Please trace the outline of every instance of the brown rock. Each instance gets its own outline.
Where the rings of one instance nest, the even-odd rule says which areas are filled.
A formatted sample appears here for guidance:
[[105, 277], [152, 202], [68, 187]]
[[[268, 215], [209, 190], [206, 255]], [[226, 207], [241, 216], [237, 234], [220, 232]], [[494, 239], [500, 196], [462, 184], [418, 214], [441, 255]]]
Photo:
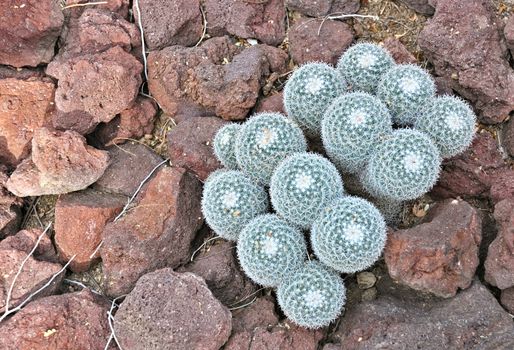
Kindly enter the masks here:
[[109, 324], [106, 316], [109, 309], [109, 303], [103, 298], [92, 293], [88, 289], [84, 291], [46, 297], [30, 303], [15, 315], [0, 325], [0, 348], [7, 350], [32, 349], [104, 349], [110, 334]]
[[350, 14], [357, 13], [360, 7], [360, 0], [319, 0], [315, 1], [307, 0], [286, 0], [286, 5], [290, 10], [297, 11], [307, 16], [318, 17], [324, 16], [332, 13], [337, 14]]
[[505, 123], [503, 127], [502, 138], [502, 145], [507, 153], [511, 156], [514, 156], [514, 118], [510, 118], [508, 122]]
[[156, 166], [162, 162], [162, 158], [146, 146], [138, 143], [130, 142], [120, 146], [113, 146], [107, 149], [110, 155], [111, 161], [104, 173], [95, 183], [93, 187], [99, 191], [120, 194], [124, 195], [129, 197], [133, 195], [141, 183], [152, 171]]
[[232, 323], [230, 311], [218, 301], [214, 297], [203, 280], [194, 274], [173, 272], [169, 267], [147, 274], [140, 278], [134, 289], [124, 300], [115, 316], [114, 327], [117, 337], [123, 349], [142, 350], [164, 349], [185, 350], [197, 349], [208, 350], [217, 350], [222, 347], [229, 337], [232, 329]]
[[60, 33], [64, 21], [64, 17], [58, 1], [52, 0], [27, 0], [22, 2], [15, 0], [4, 0], [0, 9], [0, 18], [4, 19], [0, 24], [0, 64], [10, 65], [15, 67], [30, 66], [35, 67], [42, 63], [48, 63], [54, 55], [55, 44]]
[[[158, 50], [172, 45], [191, 46], [196, 44], [202, 35], [203, 26], [199, 0], [139, 0], [139, 8], [141, 14], [143, 30], [146, 44], [150, 50]], [[136, 23], [138, 20], [138, 12], [135, 4], [133, 4], [133, 11]]]
[[278, 93], [265, 97], [259, 101], [254, 111], [257, 113], [264, 112], [274, 112], [281, 113], [285, 115], [286, 113], [283, 100], [283, 91]]
[[129, 139], [138, 139], [145, 135], [152, 132], [154, 125], [154, 121], [157, 111], [156, 103], [152, 99], [144, 97], [138, 96], [136, 100], [132, 106], [122, 112], [108, 123], [101, 123], [95, 131], [93, 137], [103, 145], [108, 146], [125, 143]]
[[514, 313], [514, 287], [510, 287], [512, 288], [508, 288], [501, 291], [501, 296], [500, 301], [501, 299], [501, 304], [505, 307], [510, 314]]
[[455, 295], [458, 289], [466, 289], [472, 282], [475, 271], [479, 263], [478, 252], [481, 239], [481, 220], [475, 209], [465, 202], [460, 200], [446, 200], [433, 207], [428, 213], [423, 223], [408, 229], [394, 231], [389, 234], [384, 254], [389, 273], [392, 278], [415, 289], [430, 292], [441, 297], [451, 297]]
[[[18, 276], [14, 284], [8, 309], [12, 309], [27, 299], [29, 295], [33, 293], [47, 283], [61, 268], [60, 264], [47, 261], [49, 256], [54, 254], [53, 247], [49, 237], [44, 235], [32, 256], [27, 259], [21, 272]], [[41, 230], [33, 229], [18, 232], [15, 236], [11, 236], [6, 238], [0, 242], [0, 278], [0, 315], [5, 311], [7, 294], [18, 272], [21, 265], [33, 248], [42, 232]], [[50, 285], [33, 298], [36, 298], [52, 294], [58, 289], [64, 275], [60, 274], [53, 281]]]
[[490, 2], [478, 0], [437, 0], [435, 15], [427, 23], [418, 38], [418, 42], [428, 60], [433, 63], [437, 75], [450, 78], [452, 82], [452, 88], [465, 98], [471, 101], [480, 113], [479, 118], [483, 123], [498, 123], [504, 120], [514, 108], [514, 73], [509, 66], [506, 49], [501, 40], [500, 23], [496, 15], [494, 5]]
[[52, 81], [48, 79], [34, 77], [27, 80], [14, 77], [10, 78], [0, 79], [0, 162], [14, 167], [30, 154], [30, 143], [35, 129], [43, 126], [47, 126], [51, 124], [51, 113], [54, 107], [53, 98], [54, 100], [55, 87]]
[[489, 190], [496, 174], [503, 169], [505, 165], [498, 148], [497, 141], [487, 132], [481, 132], [476, 135], [474, 141], [466, 151], [459, 155], [444, 161], [442, 170], [437, 184], [431, 194], [444, 198], [476, 196], [484, 197], [489, 195]]
[[6, 188], [6, 184], [9, 178], [4, 167], [0, 165], [0, 240], [7, 236], [13, 235], [18, 232], [19, 226], [21, 223], [22, 217], [21, 208], [23, 204], [23, 200], [11, 194]]
[[458, 349], [474, 350], [489, 349], [509, 349], [514, 347], [514, 328], [511, 318], [501, 307], [496, 300], [480, 282], [475, 281], [470, 288], [457, 294], [456, 297], [447, 300], [429, 299], [423, 298], [419, 293], [407, 292], [399, 296], [379, 293], [378, 299], [368, 302], [358, 303], [347, 309], [336, 334], [341, 343], [340, 349]]
[[[97, 4], [93, 7], [96, 9], [102, 9], [110, 11], [115, 13], [121, 16], [126, 19], [128, 18], [129, 6], [130, 0], [109, 0], [104, 4]], [[84, 11], [88, 9], [88, 6], [76, 6], [67, 9], [64, 11], [67, 16], [73, 18], [78, 18]], [[67, 6], [80, 4], [84, 4], [92, 1], [89, 0], [67, 0]]]
[[57, 111], [54, 117], [53, 124], [55, 128], [73, 130], [83, 134], [91, 132], [98, 123], [111, 121], [115, 116], [130, 106], [136, 98], [141, 81], [142, 65], [136, 58], [126, 52], [122, 48], [117, 46], [104, 52], [93, 54], [87, 54], [68, 59], [54, 60], [48, 65], [46, 73], [59, 80], [55, 96], [55, 100]]
[[511, 55], [514, 56], [514, 15], [511, 14], [507, 20], [507, 21], [504, 28], [504, 35], [506, 42], [507, 46], [510, 50], [511, 51]]
[[216, 158], [213, 151], [213, 140], [216, 133], [226, 122], [216, 117], [195, 117], [182, 122], [171, 130], [167, 137], [168, 143], [168, 152], [171, 163], [177, 166], [185, 168], [195, 174], [200, 180], [204, 181], [210, 173], [222, 167], [221, 163]]
[[231, 243], [227, 241], [223, 241], [211, 247], [208, 250], [197, 255], [192, 263], [179, 270], [181, 272], [191, 272], [203, 278], [215, 297], [225, 305], [230, 306], [241, 303], [249, 302], [253, 298], [247, 298], [258, 289], [244, 274], [240, 269], [234, 254], [236, 247]]
[[87, 271], [93, 262], [99, 259], [100, 256], [98, 252], [92, 256], [101, 241], [104, 228], [107, 222], [112, 221], [121, 210], [127, 202], [127, 197], [121, 195], [107, 194], [90, 189], [60, 196], [55, 207], [55, 221], [54, 228], [55, 234], [54, 239], [59, 255], [61, 261], [67, 262], [72, 256], [76, 256], [70, 265], [70, 269], [76, 272], [80, 272]]
[[340, 21], [328, 20], [316, 20], [301, 18], [296, 23], [289, 33], [289, 50], [291, 57], [296, 64], [302, 64], [310, 62], [324, 62], [335, 65], [342, 54], [353, 42], [353, 32], [349, 25]]
[[492, 184], [490, 190], [490, 198], [494, 203], [498, 203], [504, 199], [514, 197], [514, 170], [508, 168], [504, 168], [496, 173], [491, 182]]
[[160, 268], [167, 267], [175, 268], [189, 259], [190, 255], [190, 247], [196, 232], [203, 222], [200, 208], [201, 188], [200, 182], [182, 168], [174, 168], [164, 167], [145, 186], [134, 201], [134, 207], [124, 216], [117, 221], [107, 224], [104, 231], [104, 241], [101, 251], [106, 289], [107, 295], [116, 296], [128, 293], [132, 289], [139, 278], [146, 273]]
[[416, 64], [416, 59], [413, 54], [409, 52], [407, 48], [401, 43], [401, 41], [394, 37], [390, 37], [385, 39], [383, 43], [384, 48], [387, 49], [394, 59], [397, 64]]
[[514, 198], [510, 198], [502, 201], [495, 206], [494, 215], [498, 228], [498, 234], [494, 241], [489, 245], [487, 257], [485, 264], [485, 280], [489, 283], [501, 289], [509, 288], [514, 286]]
[[434, 12], [434, 7], [433, 7], [429, 4], [431, 0], [401, 0], [399, 1], [403, 3], [413, 10], [424, 15], [432, 15]]
[[254, 38], [268, 45], [277, 46], [284, 40], [286, 27], [285, 22], [286, 13], [283, 0], [246, 1], [244, 0], [204, 0], [206, 18], [208, 25], [208, 33], [213, 36], [219, 36], [230, 34], [243, 38]]
[[32, 144], [32, 158], [24, 160], [10, 177], [7, 183], [8, 190], [19, 197], [69, 193], [84, 189], [101, 177], [108, 165], [109, 157], [107, 152], [98, 150], [87, 145], [85, 139], [74, 131], [51, 131], [45, 128], [39, 128], [34, 133]]

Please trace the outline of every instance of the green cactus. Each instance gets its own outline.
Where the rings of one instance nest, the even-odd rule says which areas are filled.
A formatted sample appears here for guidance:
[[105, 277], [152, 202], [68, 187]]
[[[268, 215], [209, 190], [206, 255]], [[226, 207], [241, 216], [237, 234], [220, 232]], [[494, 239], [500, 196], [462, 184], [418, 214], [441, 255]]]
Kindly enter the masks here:
[[238, 167], [237, 161], [235, 153], [235, 141], [236, 137], [242, 126], [240, 124], [232, 123], [226, 125], [219, 129], [214, 138], [214, 153], [217, 159], [226, 167], [232, 169], [237, 169]]

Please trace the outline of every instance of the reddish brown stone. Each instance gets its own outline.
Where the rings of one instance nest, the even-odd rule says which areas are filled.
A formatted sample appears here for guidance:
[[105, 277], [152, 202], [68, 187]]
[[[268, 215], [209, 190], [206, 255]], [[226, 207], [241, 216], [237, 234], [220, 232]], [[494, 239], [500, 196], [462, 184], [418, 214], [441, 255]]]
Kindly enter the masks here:
[[492, 180], [492, 184], [490, 190], [490, 197], [493, 202], [497, 203], [505, 199], [514, 197], [514, 170], [509, 168], [505, 168], [497, 172]]
[[506, 48], [501, 39], [501, 26], [493, 3], [480, 0], [437, 0], [435, 5], [436, 9], [434, 16], [428, 21], [418, 38], [418, 42], [428, 60], [433, 64], [437, 75], [451, 79], [453, 89], [461, 95], [472, 102], [478, 111], [480, 120], [485, 123], [498, 123], [504, 120], [514, 108], [514, 73], [508, 64]]
[[27, 0], [23, 1], [13, 0], [4, 0], [0, 9], [0, 16], [3, 20], [0, 23], [0, 64], [10, 65], [15, 67], [30, 66], [35, 67], [42, 63], [48, 63], [54, 55], [55, 44], [60, 33], [64, 21], [64, 17], [58, 1], [52, 0]]
[[457, 294], [454, 298], [443, 300], [431, 298], [409, 291], [397, 296], [389, 294], [389, 290], [378, 294], [378, 298], [372, 301], [359, 303], [347, 309], [335, 336], [341, 340], [340, 349], [364, 350], [371, 349], [508, 349], [514, 348], [514, 326], [511, 318], [502, 308], [493, 296], [479, 281], [475, 281], [470, 288]]
[[328, 20], [324, 21], [320, 19], [316, 20], [301, 18], [295, 24], [289, 33], [289, 50], [291, 57], [296, 64], [302, 64], [310, 62], [324, 62], [335, 65], [342, 54], [353, 42], [353, 32], [349, 25], [340, 21]]
[[107, 123], [103, 123], [98, 126], [94, 133], [94, 138], [103, 145], [108, 146], [125, 143], [129, 139], [138, 139], [145, 135], [152, 132], [154, 125], [154, 118], [157, 112], [157, 105], [152, 99], [139, 96], [132, 106], [121, 112], [121, 114]]
[[258, 113], [263, 112], [275, 112], [279, 113], [286, 114], [283, 99], [283, 92], [280, 92], [273, 95], [268, 96], [260, 100], [256, 107], [254, 111]]
[[67, 193], [84, 189], [101, 177], [108, 165], [109, 157], [107, 152], [98, 150], [87, 145], [85, 139], [80, 135], [72, 131], [61, 132], [57, 131], [51, 131], [45, 128], [39, 128], [34, 133], [32, 144], [32, 158], [27, 159], [20, 164], [7, 182], [7, 190], [20, 197]]
[[500, 301], [501, 299], [501, 304], [506, 308], [509, 313], [514, 313], [514, 287], [510, 287], [512, 288], [508, 288], [501, 291], [501, 296]]
[[407, 48], [401, 43], [401, 41], [394, 37], [390, 37], [385, 39], [383, 43], [384, 48], [391, 54], [397, 64], [416, 64], [416, 59], [413, 54], [409, 52]]
[[235, 245], [227, 241], [222, 241], [221, 243], [211, 246], [208, 250], [197, 255], [192, 263], [179, 270], [181, 272], [185, 271], [193, 273], [203, 278], [206, 282], [213, 295], [225, 305], [229, 306], [251, 300], [245, 300], [258, 289], [245, 275], [238, 266], [237, 260], [234, 255], [235, 249]]
[[206, 179], [210, 173], [217, 169], [222, 167], [221, 163], [217, 160], [213, 152], [213, 140], [216, 133], [226, 122], [216, 117], [196, 117], [184, 121], [172, 129], [167, 138], [168, 142], [168, 152], [171, 163], [177, 166], [182, 167], [192, 172], [202, 181]]
[[496, 286], [501, 289], [509, 288], [514, 286], [514, 198], [510, 198], [502, 201], [495, 206], [494, 215], [498, 228], [498, 233], [496, 239], [489, 245], [487, 257], [485, 264], [485, 280], [492, 285]]
[[30, 303], [15, 315], [0, 325], [0, 348], [7, 350], [32, 349], [59, 349], [63, 350], [72, 349], [104, 349], [110, 334], [110, 330], [107, 317], [110, 304], [106, 299], [92, 293], [88, 290], [79, 292], [46, 297]]
[[115, 332], [122, 348], [136, 350], [161, 349], [188, 350], [194, 349], [211, 350], [217, 350], [221, 348], [230, 336], [232, 325], [230, 311], [218, 301], [214, 297], [203, 280], [194, 274], [173, 272], [169, 267], [147, 274], [140, 278], [132, 292], [124, 300], [114, 318], [114, 326]]
[[55, 87], [53, 83], [50, 79], [37, 78], [36, 77], [26, 80], [13, 77], [0, 80], [0, 162], [13, 166], [15, 166], [30, 154], [30, 143], [35, 129], [43, 126], [47, 126], [51, 124], [51, 113], [54, 107], [53, 98], [54, 100]]
[[503, 128], [502, 139], [502, 145], [507, 153], [511, 156], [514, 156], [514, 118], [511, 118], [508, 122], [504, 124]]
[[103, 52], [94, 54], [86, 54], [68, 59], [54, 60], [48, 65], [46, 73], [59, 80], [55, 96], [55, 100], [57, 111], [54, 117], [53, 124], [55, 128], [73, 130], [83, 134], [91, 132], [98, 123], [110, 121], [118, 114], [129, 107], [136, 99], [141, 82], [142, 64], [133, 56], [124, 51], [121, 47], [115, 47]]
[[430, 0], [400, 0], [400, 1], [408, 6], [408, 7], [417, 12], [426, 15], [432, 15], [434, 12], [434, 7], [430, 5]]
[[121, 210], [127, 202], [128, 198], [124, 196], [111, 194], [107, 194], [90, 189], [60, 196], [55, 207], [55, 221], [54, 228], [55, 234], [54, 238], [61, 262], [67, 262], [72, 256], [76, 256], [70, 265], [70, 269], [76, 272], [80, 272], [87, 271], [93, 262], [99, 259], [99, 253], [92, 256], [101, 241], [104, 228], [107, 222], [111, 221]]
[[132, 289], [139, 278], [146, 273], [160, 268], [167, 267], [175, 268], [189, 259], [191, 243], [203, 221], [200, 208], [201, 190], [200, 182], [182, 168], [174, 168], [164, 167], [145, 186], [136, 198], [133, 207], [122, 217], [118, 221], [107, 224], [104, 231], [104, 241], [101, 251], [106, 289], [107, 295], [116, 296], [128, 293]]
[[[191, 46], [196, 44], [199, 40], [202, 34], [203, 26], [199, 0], [139, 0], [139, 9], [141, 13], [142, 22], [145, 41], [150, 50], [158, 50], [172, 45]], [[138, 13], [135, 2], [132, 8], [136, 22], [138, 19]]]
[[[28, 296], [43, 286], [61, 269], [61, 265], [47, 261], [49, 256], [54, 254], [53, 247], [49, 237], [44, 235], [32, 256], [27, 259], [21, 272], [16, 279], [9, 304], [9, 308], [11, 309], [26, 300]], [[5, 311], [7, 294], [22, 263], [33, 248], [35, 244], [42, 232], [41, 230], [34, 229], [20, 231], [15, 236], [11, 236], [6, 238], [0, 242], [0, 288], [0, 314]], [[35, 298], [45, 296], [54, 293], [58, 288], [64, 275], [60, 273], [47, 288], [41, 291]]]
[[154, 152], [148, 147], [139, 143], [129, 142], [120, 146], [113, 146], [107, 149], [110, 155], [111, 161], [104, 173], [95, 183], [93, 187], [99, 191], [120, 194], [124, 195], [129, 197], [133, 195], [142, 182], [158, 164], [162, 162], [162, 158]]
[[0, 165], [0, 240], [5, 237], [14, 234], [18, 231], [22, 218], [21, 208], [23, 204], [23, 200], [11, 194], [5, 187], [8, 180], [8, 176], [4, 167]]
[[360, 0], [318, 0], [314, 1], [310, 0], [286, 0], [286, 5], [290, 10], [297, 11], [305, 15], [315, 17], [321, 17], [332, 13], [339, 14], [350, 14], [357, 13], [360, 7]]
[[505, 164], [499, 151], [497, 141], [487, 132], [481, 132], [475, 136], [473, 143], [466, 151], [459, 155], [444, 161], [442, 170], [437, 184], [432, 191], [432, 194], [444, 198], [449, 198], [463, 196], [479, 196], [484, 197], [489, 195], [489, 190], [497, 173], [503, 170]]
[[504, 28], [504, 38], [505, 36], [507, 46], [510, 50], [512, 55], [514, 56], [514, 15], [511, 14], [509, 18], [508, 18]]
[[[129, 10], [129, 4], [130, 0], [109, 0], [105, 3], [97, 4], [93, 7], [99, 9], [104, 9], [117, 14], [127, 19]], [[68, 16], [72, 18], [78, 18], [84, 11], [88, 9], [88, 6], [74, 6], [63, 11]], [[67, 6], [81, 4], [90, 3], [92, 0], [67, 0], [66, 2]]]
[[283, 0], [245, 1], [247, 0], [205, 0], [203, 3], [205, 7], [205, 12], [208, 25], [208, 33], [214, 36], [219, 36], [227, 34], [231, 34], [243, 38], [252, 38], [257, 39], [266, 44], [274, 46], [279, 45], [285, 37], [285, 21], [286, 13]]
[[481, 220], [475, 209], [465, 202], [457, 199], [439, 203], [429, 211], [423, 223], [408, 229], [394, 231], [389, 234], [384, 255], [390, 276], [414, 289], [430, 292], [441, 297], [450, 297], [455, 295], [458, 289], [465, 289], [471, 284], [479, 262], [478, 251], [481, 240]]

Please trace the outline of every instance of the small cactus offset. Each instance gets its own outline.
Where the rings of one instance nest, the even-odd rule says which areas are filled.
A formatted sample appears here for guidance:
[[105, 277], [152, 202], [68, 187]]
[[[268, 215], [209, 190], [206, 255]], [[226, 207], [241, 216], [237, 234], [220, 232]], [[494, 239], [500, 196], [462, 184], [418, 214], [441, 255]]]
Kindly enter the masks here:
[[358, 43], [349, 48], [340, 58], [337, 65], [337, 69], [346, 80], [352, 89], [373, 93], [376, 89], [383, 74], [393, 67], [395, 63], [389, 52], [382, 47], [371, 43]]
[[415, 128], [424, 132], [430, 136], [440, 151], [442, 157], [446, 158], [454, 156], [464, 151], [470, 145], [473, 138], [476, 118], [474, 113], [466, 102], [459, 98], [450, 96], [443, 96], [432, 99], [416, 119], [414, 123]]
[[284, 105], [289, 118], [295, 120], [308, 136], [319, 136], [321, 132], [321, 122], [324, 111], [326, 110], [334, 99], [346, 91], [346, 84], [343, 78], [335, 69], [324, 63], [310, 63], [304, 65], [297, 69], [287, 81], [284, 91]]
[[322, 137], [323, 145], [329, 157], [342, 172], [356, 173], [363, 168], [373, 149], [383, 136], [392, 133], [392, 119], [386, 107], [378, 98], [366, 93], [357, 92], [343, 95], [336, 99], [325, 113], [322, 123]]
[[304, 152], [307, 148], [307, 144], [304, 136], [300, 128], [293, 122], [281, 114], [277, 113], [262, 113], [253, 116], [247, 121], [243, 125], [237, 136], [235, 148], [237, 162], [240, 168], [247, 173], [258, 182], [266, 185], [269, 184], [272, 174], [278, 164], [289, 155], [298, 152]]
[[433, 79], [426, 71], [419, 67], [414, 65], [397, 65], [384, 74], [380, 82], [377, 91], [377, 95], [386, 105], [390, 110], [392, 114], [394, 122], [400, 125], [409, 125], [413, 123], [420, 109], [427, 100], [435, 95], [435, 85]]
[[264, 188], [257, 184], [243, 173], [235, 170], [218, 170], [210, 175], [206, 181], [204, 186], [202, 202], [202, 211], [208, 225], [221, 237], [232, 241], [236, 241], [242, 229], [250, 220], [259, 215], [267, 212], [269, 205], [268, 197]]
[[215, 155], [220, 162], [226, 167], [232, 169], [237, 169], [238, 167], [237, 161], [235, 153], [235, 140], [238, 133], [242, 126], [240, 124], [232, 123], [226, 125], [219, 129], [214, 138], [214, 151]]
[[278, 214], [292, 224], [304, 229], [308, 229], [321, 211], [335, 199], [344, 195], [343, 183], [337, 170], [333, 164], [323, 157], [313, 153], [298, 153], [289, 157], [280, 164], [275, 171], [271, 180], [270, 193], [271, 200], [273, 207]]
[[266, 214], [257, 217], [250, 221], [241, 232], [237, 245], [237, 252], [241, 266], [246, 275], [255, 282], [266, 287], [275, 287], [279, 285], [283, 279], [290, 275], [303, 266], [307, 253], [306, 243], [303, 234], [297, 229], [291, 226], [274, 214]]
[[417, 130], [405, 129], [398, 129], [393, 132], [390, 137], [378, 145], [370, 159], [363, 174], [363, 185], [370, 194], [376, 197], [399, 201], [409, 200], [417, 198], [430, 190], [438, 178], [441, 161], [437, 147], [427, 135]]
[[291, 275], [280, 284], [277, 290], [277, 296], [279, 305], [286, 316], [295, 323], [301, 326], [314, 329], [326, 326], [340, 315], [346, 299], [345, 295], [346, 291], [342, 279], [336, 272], [316, 261], [306, 262], [302, 268]]
[[346, 273], [352, 273], [363, 270], [369, 267], [380, 257], [386, 241], [386, 227], [383, 217], [376, 207], [366, 200], [356, 197], [347, 196], [338, 200], [332, 205], [323, 211], [312, 227], [311, 238], [312, 247], [317, 258], [323, 263], [339, 272]]

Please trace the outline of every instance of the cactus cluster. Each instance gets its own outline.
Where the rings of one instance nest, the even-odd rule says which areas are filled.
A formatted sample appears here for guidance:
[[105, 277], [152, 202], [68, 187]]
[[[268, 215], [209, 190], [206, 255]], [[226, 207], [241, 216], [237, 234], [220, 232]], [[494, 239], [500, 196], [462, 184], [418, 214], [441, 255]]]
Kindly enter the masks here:
[[[228, 170], [219, 170], [210, 175], [204, 187], [202, 207], [206, 221], [219, 236], [237, 242], [237, 254], [243, 271], [256, 283], [276, 289], [279, 304], [286, 316], [299, 325], [310, 328], [326, 326], [340, 314], [345, 302], [345, 287], [339, 273], [354, 273], [370, 267], [381, 255], [386, 239], [385, 217], [391, 222], [397, 219], [405, 201], [417, 198], [427, 192], [437, 180], [442, 159], [463, 152], [473, 137], [475, 116], [465, 102], [449, 96], [435, 97], [433, 80], [424, 70], [416, 66], [395, 64], [387, 51], [377, 45], [365, 43], [352, 46], [340, 59], [336, 69], [321, 63], [306, 64], [295, 71], [285, 85], [284, 102], [288, 116], [276, 113], [263, 113], [252, 116], [242, 124], [232, 124], [219, 130], [214, 140], [214, 154]], [[309, 151], [304, 133], [315, 140], [320, 137], [327, 157]], [[305, 234], [310, 239], [313, 255], [308, 256]], [[364, 196], [369, 200], [347, 195], [347, 191]]]

